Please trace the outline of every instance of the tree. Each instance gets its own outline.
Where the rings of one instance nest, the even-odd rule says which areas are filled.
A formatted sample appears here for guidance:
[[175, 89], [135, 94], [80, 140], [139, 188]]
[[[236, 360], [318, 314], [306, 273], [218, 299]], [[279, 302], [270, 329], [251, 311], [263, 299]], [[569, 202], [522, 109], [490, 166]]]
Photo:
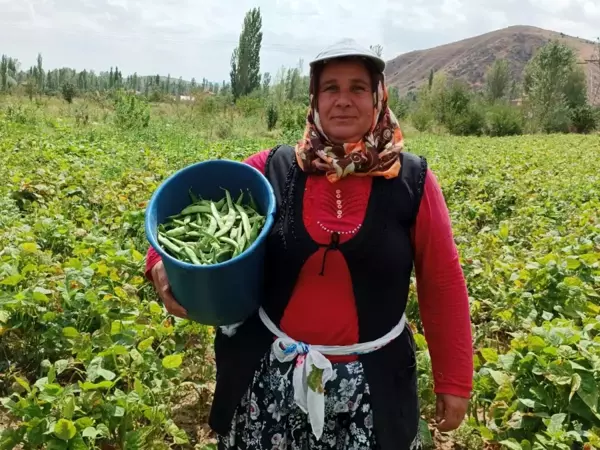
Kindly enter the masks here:
[[381, 57], [383, 53], [383, 48], [381, 45], [377, 44], [378, 45], [371, 45], [370, 48], [377, 56]]
[[37, 71], [36, 76], [37, 74], [38, 91], [43, 94], [44, 88], [44, 79], [43, 62], [41, 53], [38, 53], [37, 62]]
[[428, 83], [429, 90], [431, 90], [432, 86], [433, 86], [434, 76], [434, 71], [432, 68], [430, 71]]
[[75, 87], [71, 82], [67, 82], [62, 85], [62, 93], [63, 97], [69, 104], [72, 103], [73, 99], [75, 96]]
[[524, 90], [527, 95], [533, 119], [533, 129], [542, 129], [547, 132], [567, 132], [571, 125], [571, 118], [574, 108], [586, 103], [586, 95], [585, 76], [578, 73], [577, 60], [574, 50], [558, 41], [551, 41], [540, 49], [526, 67], [524, 81]]
[[493, 102], [506, 97], [509, 93], [511, 85], [510, 72], [507, 61], [502, 59], [503, 60], [496, 60], [495, 62], [486, 75], [486, 95], [489, 101]]
[[246, 95], [260, 87], [260, 52], [262, 40], [262, 21], [260, 8], [254, 8], [246, 13], [238, 45], [233, 51], [231, 59], [231, 68], [230, 75], [232, 92], [235, 100], [241, 96]]
[[268, 95], [271, 83], [271, 74], [268, 72], [266, 72], [263, 76], [263, 93], [266, 95]]
[[6, 55], [2, 55], [2, 57], [0, 63], [0, 91], [5, 91], [7, 90], [8, 80], [8, 58]]

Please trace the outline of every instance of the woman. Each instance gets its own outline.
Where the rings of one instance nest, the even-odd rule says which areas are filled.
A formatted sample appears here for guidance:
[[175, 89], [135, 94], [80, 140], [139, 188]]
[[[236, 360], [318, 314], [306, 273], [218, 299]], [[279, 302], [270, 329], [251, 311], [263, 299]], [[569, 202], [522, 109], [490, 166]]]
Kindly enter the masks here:
[[[219, 437], [219, 449], [421, 449], [418, 430], [419, 414], [415, 349], [411, 328], [405, 325], [405, 310], [412, 271], [415, 267], [420, 313], [431, 356], [437, 401], [437, 420], [440, 431], [456, 430], [465, 416], [472, 386], [472, 349], [468, 296], [442, 191], [425, 160], [403, 151], [403, 135], [388, 105], [383, 73], [384, 60], [348, 39], [325, 50], [311, 63], [310, 106], [303, 139], [294, 147], [282, 146], [255, 154], [245, 161], [263, 172], [272, 184], [278, 204], [277, 222], [268, 238], [265, 267], [266, 289], [262, 310], [233, 330], [218, 329], [215, 342], [217, 372], [215, 393], [209, 423]], [[170, 313], [185, 318], [186, 312], [173, 297], [159, 256], [150, 248], [146, 271]]]

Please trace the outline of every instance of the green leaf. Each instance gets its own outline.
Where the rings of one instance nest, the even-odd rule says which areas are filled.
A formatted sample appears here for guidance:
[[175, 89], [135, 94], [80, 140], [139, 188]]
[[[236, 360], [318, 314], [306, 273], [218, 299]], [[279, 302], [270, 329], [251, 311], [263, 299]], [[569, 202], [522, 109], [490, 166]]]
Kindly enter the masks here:
[[32, 294], [32, 297], [35, 301], [43, 303], [48, 302], [49, 299], [45, 293], [38, 291], [40, 290], [35, 289]]
[[132, 349], [129, 353], [130, 356], [134, 364], [135, 365], [139, 365], [143, 364], [144, 360], [143, 357], [137, 349]]
[[481, 353], [486, 362], [491, 363], [496, 363], [498, 360], [498, 354], [496, 350], [492, 348], [483, 348], [482, 350], [481, 348]]
[[144, 387], [141, 381], [137, 378], [135, 378], [134, 383], [134, 389], [137, 394], [141, 397], [144, 393]]
[[110, 331], [111, 336], [112, 336], [123, 333], [122, 332], [124, 327], [123, 326], [121, 321], [113, 321], [111, 324], [111, 333]]
[[541, 337], [537, 336], [530, 335], [527, 339], [527, 344], [529, 348], [535, 352], [539, 352], [544, 349], [547, 345], [546, 343]]
[[103, 352], [102, 352], [98, 355], [104, 357], [108, 356], [112, 356], [127, 355], [128, 353], [127, 349], [124, 346], [120, 345], [113, 345], [108, 349]]
[[100, 355], [91, 361], [87, 369], [88, 379], [93, 382], [98, 378], [101, 377], [108, 381], [113, 380], [117, 375], [113, 372], [102, 368], [102, 363], [103, 359]]
[[504, 355], [499, 355], [498, 360], [498, 361], [502, 368], [506, 371], [511, 371], [513, 367], [515, 360], [515, 354], [513, 353], [509, 353]]
[[99, 436], [106, 438], [110, 437], [110, 431], [106, 425], [102, 423], [101, 422], [96, 428], [99, 433]]
[[24, 243], [20, 246], [23, 251], [27, 253], [36, 253], [38, 249], [37, 243], [29, 242], [28, 243]]
[[53, 384], [56, 379], [56, 369], [52, 364], [49, 368], [48, 375], [48, 383], [49, 383]]
[[0, 285], [15, 286], [22, 280], [23, 280], [23, 276], [19, 274], [14, 274], [0, 281]]
[[83, 439], [81, 435], [76, 435], [73, 439], [69, 441], [69, 444], [68, 449], [71, 450], [89, 450], [88, 447]]
[[500, 227], [499, 232], [499, 236], [503, 239], [504, 239], [508, 238], [509, 234], [509, 227], [507, 223], [505, 222], [503, 222]]
[[426, 339], [423, 334], [418, 333], [414, 333], [413, 338], [414, 336], [415, 344], [418, 350], [427, 350], [428, 347]]
[[569, 257], [567, 260], [567, 269], [571, 270], [575, 270], [579, 268], [581, 265], [580, 261], [575, 257]]
[[480, 426], [477, 428], [482, 437], [487, 440], [493, 440], [494, 438], [494, 433], [486, 427], [484, 426]]
[[593, 374], [582, 372], [578, 373], [581, 379], [580, 388], [577, 390], [577, 394], [594, 413], [597, 413], [598, 395], [598, 386], [595, 381]]
[[115, 406], [113, 416], [116, 417], [123, 417], [125, 414], [125, 410], [123, 407], [119, 406]]
[[68, 443], [62, 440], [52, 439], [47, 443], [47, 445], [46, 450], [68, 450]]
[[78, 419], [77, 419], [75, 423], [76, 427], [80, 430], [86, 429], [86, 428], [95, 426], [94, 425], [94, 421], [92, 418], [88, 417], [82, 417]]
[[7, 323], [10, 317], [10, 314], [7, 312], [9, 311], [0, 310], [0, 323]]
[[126, 433], [125, 447], [124, 448], [128, 450], [142, 450], [144, 447], [144, 435], [142, 430], [138, 430], [132, 431]]
[[58, 438], [66, 441], [73, 438], [76, 433], [76, 428], [74, 424], [69, 420], [63, 419], [59, 419], [57, 423], [55, 424], [54, 429], [54, 433]]
[[429, 448], [434, 445], [434, 443], [432, 435], [427, 422], [425, 420], [421, 419], [420, 418], [419, 425], [419, 432], [422, 443], [425, 448]]
[[30, 393], [31, 392], [31, 388], [30, 385], [27, 380], [24, 379], [19, 377], [15, 376], [15, 381], [28, 392]]
[[82, 436], [86, 438], [90, 438], [94, 440], [96, 439], [99, 434], [99, 432], [94, 427], [90, 426], [86, 428], [85, 428], [82, 433]]
[[528, 399], [519, 398], [519, 401], [524, 405], [529, 408], [535, 408], [536, 403], [534, 400]]
[[62, 416], [67, 419], [71, 420], [75, 411], [75, 401], [73, 396], [69, 396], [69, 397], [64, 406], [62, 412]]
[[61, 360], [57, 360], [54, 364], [55, 370], [56, 368], [56, 373], [59, 375], [67, 369], [69, 364], [68, 360], [62, 359]]
[[510, 383], [511, 380], [509, 375], [503, 372], [493, 370], [489, 370], [489, 372], [491, 376], [498, 385], [501, 386]]
[[142, 352], [143, 352], [151, 347], [154, 341], [154, 337], [150, 337], [146, 339], [145, 339], [138, 344], [138, 350]]
[[500, 441], [499, 443], [507, 448], [511, 450], [523, 450], [522, 446], [513, 438], [509, 438], [511, 439]]
[[170, 420], [167, 426], [167, 431], [169, 435], [173, 437], [174, 443], [180, 445], [189, 443], [189, 439], [185, 431], [181, 429], [175, 424]]
[[115, 382], [107, 381], [103, 381], [98, 383], [94, 383], [88, 382], [80, 383], [81, 388], [85, 391], [95, 390], [102, 389], [109, 389], [113, 387], [114, 383]]
[[163, 311], [163, 309], [157, 302], [153, 301], [149, 303], [149, 305], [150, 313], [154, 316], [158, 316], [162, 315]]
[[174, 355], [170, 355], [165, 357], [162, 361], [162, 366], [166, 369], [174, 369], [179, 367], [182, 363], [182, 355], [180, 354], [176, 354]]
[[78, 330], [73, 327], [66, 327], [62, 329], [63, 333], [63, 336], [67, 337], [65, 338], [73, 339], [78, 337], [80, 335], [79, 334]]
[[577, 373], [576, 372], [573, 376], [570, 394], [569, 395], [569, 401], [571, 401], [576, 392], [579, 390], [581, 386], [582, 380], [581, 376]]
[[566, 414], [562, 413], [558, 414], [554, 414], [551, 418], [547, 427], [547, 429], [548, 433], [553, 434], [554, 434], [562, 430], [562, 425], [564, 421], [566, 418]]

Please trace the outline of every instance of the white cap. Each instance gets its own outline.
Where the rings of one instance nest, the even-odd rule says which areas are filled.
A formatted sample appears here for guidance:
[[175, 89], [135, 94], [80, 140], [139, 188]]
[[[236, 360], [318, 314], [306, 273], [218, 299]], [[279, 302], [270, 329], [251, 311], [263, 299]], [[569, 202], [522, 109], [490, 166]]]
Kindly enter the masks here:
[[354, 56], [370, 59], [381, 73], [385, 68], [385, 61], [370, 49], [361, 46], [353, 39], [348, 38], [337, 42], [323, 50], [309, 63], [311, 67], [317, 63], [332, 59], [343, 57]]

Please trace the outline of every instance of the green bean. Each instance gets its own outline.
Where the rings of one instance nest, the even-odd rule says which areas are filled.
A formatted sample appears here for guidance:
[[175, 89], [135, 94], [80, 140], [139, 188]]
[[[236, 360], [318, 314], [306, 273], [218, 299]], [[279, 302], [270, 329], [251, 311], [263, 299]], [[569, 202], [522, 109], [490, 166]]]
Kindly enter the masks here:
[[236, 205], [236, 207], [239, 212], [241, 216], [243, 226], [246, 236], [247, 239], [250, 239], [251, 227], [248, 217], [248, 216], [242, 207], [238, 205]]
[[161, 234], [158, 234], [158, 238], [159, 242], [163, 244], [166, 247], [173, 252], [178, 253], [182, 250], [181, 249], [170, 241], [170, 240]]
[[254, 242], [258, 235], [259, 223], [258, 221], [255, 221], [252, 226], [252, 227], [249, 240], [250, 242]]
[[193, 250], [187, 246], [186, 247], [185, 245], [184, 250], [190, 260], [195, 264], [201, 264], [200, 260], [197, 257]]
[[221, 210], [223, 207], [227, 199], [223, 198], [222, 199], [215, 203], [215, 207], [219, 210]]
[[258, 208], [251, 191], [248, 191], [250, 199], [250, 204], [251, 206], [254, 211], [258, 211]]
[[200, 213], [204, 213], [211, 212], [211, 208], [209, 205], [203, 204], [192, 204], [184, 209], [183, 211], [182, 209], [181, 215], [186, 215]]
[[189, 195], [192, 203], [185, 208], [181, 213], [168, 217], [166, 221], [158, 225], [158, 236], [159, 244], [174, 257], [189, 263], [207, 265], [223, 262], [241, 254], [251, 246], [258, 236], [266, 218], [257, 212], [256, 205], [250, 191], [240, 190], [240, 195], [234, 201], [229, 190], [224, 189], [224, 196], [219, 200], [205, 200], [193, 193], [190, 188]]
[[208, 234], [213, 235], [216, 231], [218, 224], [218, 223], [215, 218], [212, 215], [208, 217], [210, 222], [208, 227], [206, 231]]
[[187, 231], [187, 227], [185, 226], [181, 226], [167, 231], [166, 232], [165, 234], [170, 237], [173, 236], [180, 236], [186, 233]]
[[241, 189], [240, 191], [240, 195], [236, 201], [236, 204], [241, 206], [243, 202], [244, 193]]
[[215, 237], [219, 237], [224, 235], [230, 231], [234, 224], [236, 219], [235, 215], [236, 217], [235, 209], [232, 207], [229, 211], [225, 221], [218, 232], [215, 233]]
[[214, 202], [211, 202], [211, 209], [212, 215], [217, 222], [217, 224], [219, 228], [220, 229], [224, 228], [224, 224], [217, 208]]
[[227, 237], [223, 236], [222, 236], [218, 239], [229, 244], [236, 248], [238, 247], [238, 243], [235, 241]]
[[190, 187], [189, 191], [189, 195], [192, 203], [197, 203], [199, 201], [198, 197], [194, 193]]

